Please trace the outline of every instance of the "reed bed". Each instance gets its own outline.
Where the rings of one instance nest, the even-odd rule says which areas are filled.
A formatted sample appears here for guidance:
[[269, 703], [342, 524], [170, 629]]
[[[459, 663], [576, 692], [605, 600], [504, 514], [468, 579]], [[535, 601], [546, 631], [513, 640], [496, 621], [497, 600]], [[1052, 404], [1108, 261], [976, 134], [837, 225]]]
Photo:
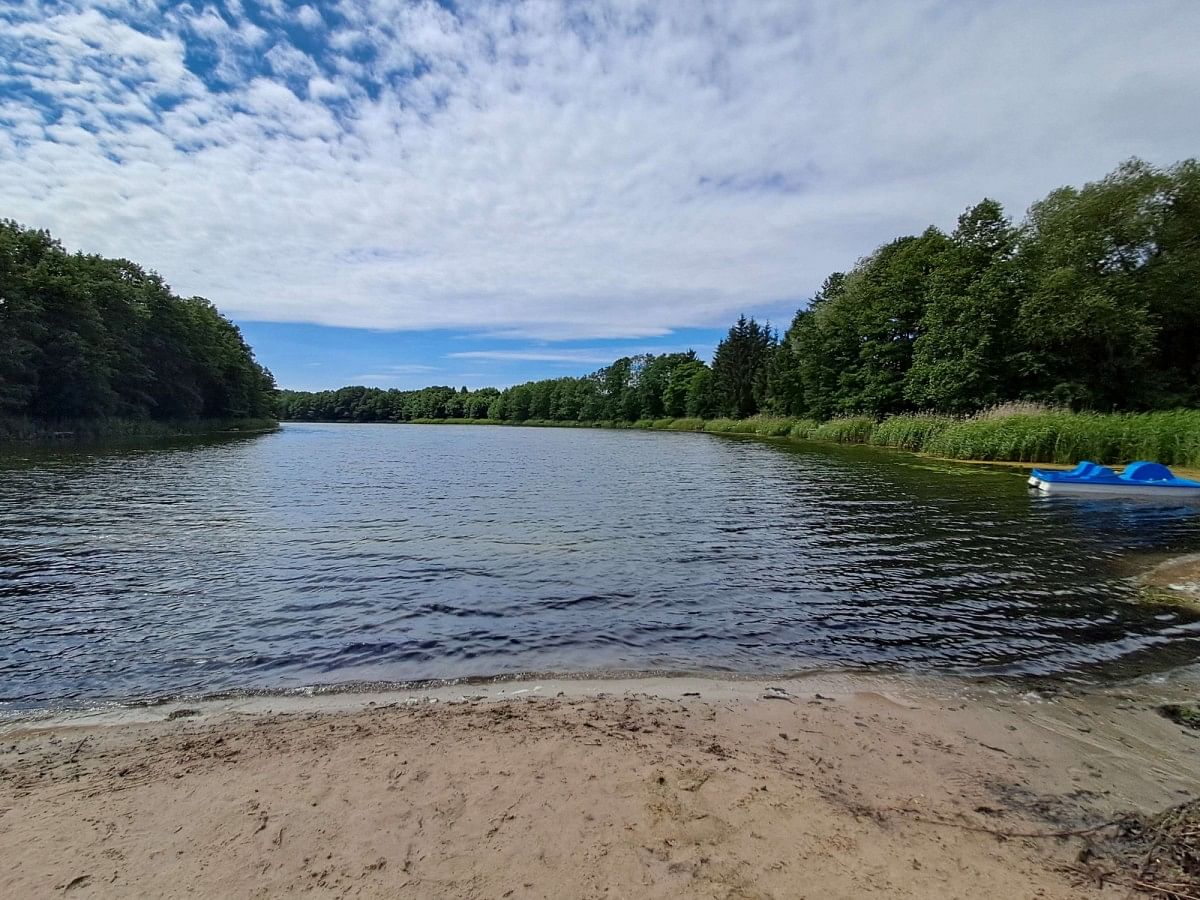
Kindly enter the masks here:
[[444, 419], [428, 418], [418, 418], [407, 420], [409, 424], [439, 424], [462, 425], [490, 425], [507, 424], [501, 420], [482, 418], [448, 418]]
[[870, 443], [872, 434], [877, 422], [867, 417], [845, 417], [830, 420], [821, 424], [813, 430], [809, 436], [811, 440], [835, 442], [840, 443]]
[[793, 418], [758, 416], [744, 421], [751, 424], [754, 434], [772, 437], [788, 437], [797, 421]]
[[936, 434], [920, 449], [933, 455], [966, 459], [1070, 464], [1083, 459], [1112, 464], [1147, 459], [1178, 466], [1200, 467], [1200, 410], [1177, 410], [1164, 412], [1113, 414], [1054, 412], [998, 418], [973, 418], [952, 423]]
[[757, 417], [741, 421], [722, 419], [705, 422], [703, 430], [716, 433], [751, 433], [819, 441], [888, 447], [948, 458], [1018, 462], [1072, 464], [1086, 458], [1104, 464], [1123, 464], [1141, 458], [1176, 466], [1200, 468], [1200, 410], [1178, 410], [1138, 413], [1111, 413], [1077, 412], [1022, 402], [992, 408], [966, 418], [932, 414], [895, 415], [878, 422], [868, 417], [846, 417], [819, 423], [810, 420]]
[[813, 419], [802, 419], [793, 419], [793, 425], [789, 432], [788, 437], [793, 440], [806, 440], [811, 439], [813, 435], [821, 425], [822, 423]]
[[887, 447], [947, 458], [995, 461], [1072, 464], [1085, 458], [1103, 464], [1119, 464], [1142, 458], [1176, 466], [1200, 468], [1200, 410], [1178, 410], [1142, 413], [1078, 413], [1036, 404], [1020, 403], [998, 406], [967, 417], [926, 414], [897, 415], [878, 421], [864, 416], [837, 418], [825, 422], [787, 417], [758, 416], [742, 419], [659, 418], [635, 421], [570, 422], [539, 420], [499, 423], [492, 420], [414, 420], [429, 423], [515, 424], [551, 427], [596, 427], [738, 434]]
[[954, 419], [947, 417], [928, 414], [899, 415], [888, 418], [873, 426], [869, 439], [870, 444], [917, 452], [923, 450], [932, 439], [954, 423]]
[[701, 431], [705, 430], [705, 420], [698, 418], [677, 418], [670, 421], [666, 428], [667, 430], [678, 431]]

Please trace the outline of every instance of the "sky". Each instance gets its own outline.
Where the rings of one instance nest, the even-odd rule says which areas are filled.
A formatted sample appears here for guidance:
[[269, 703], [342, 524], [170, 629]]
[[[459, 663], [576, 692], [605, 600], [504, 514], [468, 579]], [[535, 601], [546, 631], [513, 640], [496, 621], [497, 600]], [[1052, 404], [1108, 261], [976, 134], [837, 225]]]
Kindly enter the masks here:
[[53, 231], [69, 248], [129, 258], [161, 273], [179, 294], [206, 296], [235, 321], [283, 387], [498, 385], [593, 370], [621, 355], [695, 348], [704, 357], [742, 312], [784, 327], [829, 272], [847, 269], [882, 242], [935, 225], [950, 230], [962, 209], [990, 195], [1015, 217], [1055, 187], [1098, 179], [1132, 155], [1163, 166], [1200, 152], [1200, 2], [1164, 0], [1017, 2], [695, 0], [564, 2], [370, 0], [158, 3], [148, 0], [5, 0], [0, 5], [0, 216]]

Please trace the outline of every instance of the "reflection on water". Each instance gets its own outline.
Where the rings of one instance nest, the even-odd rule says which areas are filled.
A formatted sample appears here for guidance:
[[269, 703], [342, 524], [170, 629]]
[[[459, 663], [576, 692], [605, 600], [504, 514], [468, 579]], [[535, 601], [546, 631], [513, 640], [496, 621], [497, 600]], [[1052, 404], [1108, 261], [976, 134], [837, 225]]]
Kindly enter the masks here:
[[1159, 547], [1163, 542], [1163, 529], [1170, 526], [1183, 527], [1184, 533], [1193, 526], [1200, 512], [1200, 505], [1168, 499], [1158, 500], [1143, 498], [1111, 498], [1105, 499], [1049, 495], [1030, 492], [1034, 502], [1043, 506], [1048, 515], [1075, 526], [1085, 528], [1099, 538], [1112, 540], [1130, 548], [1142, 546], [1151, 549]]
[[290, 425], [277, 434], [132, 451], [29, 455], [0, 460], [0, 706], [19, 708], [160, 694], [368, 679], [403, 680], [524, 671], [647, 670], [785, 672], [820, 666], [866, 666], [1013, 675], [1126, 674], [1200, 659], [1200, 617], [1177, 609], [1137, 607], [1127, 575], [1132, 555], [1200, 551], [1200, 519], [1195, 508], [1031, 497], [1018, 471], [938, 464], [862, 448], [801, 446], [689, 434], [505, 428]]

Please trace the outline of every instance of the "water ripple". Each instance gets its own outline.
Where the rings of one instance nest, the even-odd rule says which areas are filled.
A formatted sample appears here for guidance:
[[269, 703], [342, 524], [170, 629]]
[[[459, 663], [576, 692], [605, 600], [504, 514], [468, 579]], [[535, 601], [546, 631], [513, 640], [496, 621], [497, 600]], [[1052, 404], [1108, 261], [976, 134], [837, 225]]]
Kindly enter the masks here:
[[364, 680], [398, 681], [531, 671], [649, 670], [779, 673], [823, 666], [860, 666], [1010, 675], [1119, 674], [1189, 663], [1200, 657], [1200, 617], [1183, 611], [1138, 607], [1129, 575], [1137, 559], [1200, 550], [1197, 511], [1126, 503], [1045, 502], [1030, 497], [1015, 472], [942, 466], [862, 448], [803, 447], [700, 435], [545, 429], [296, 425], [273, 435], [119, 452], [33, 454], [0, 460], [0, 710], [156, 695]]

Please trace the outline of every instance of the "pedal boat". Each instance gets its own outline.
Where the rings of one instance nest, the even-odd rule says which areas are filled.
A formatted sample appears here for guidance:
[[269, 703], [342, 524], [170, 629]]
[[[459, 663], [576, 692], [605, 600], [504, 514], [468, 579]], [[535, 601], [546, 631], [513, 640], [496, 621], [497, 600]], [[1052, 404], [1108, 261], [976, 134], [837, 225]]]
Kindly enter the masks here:
[[1157, 463], [1145, 461], [1131, 462], [1119, 475], [1113, 469], [1085, 460], [1069, 471], [1033, 469], [1028, 482], [1030, 486], [1046, 494], [1057, 495], [1142, 497], [1200, 501], [1200, 482], [1176, 477], [1167, 467]]

